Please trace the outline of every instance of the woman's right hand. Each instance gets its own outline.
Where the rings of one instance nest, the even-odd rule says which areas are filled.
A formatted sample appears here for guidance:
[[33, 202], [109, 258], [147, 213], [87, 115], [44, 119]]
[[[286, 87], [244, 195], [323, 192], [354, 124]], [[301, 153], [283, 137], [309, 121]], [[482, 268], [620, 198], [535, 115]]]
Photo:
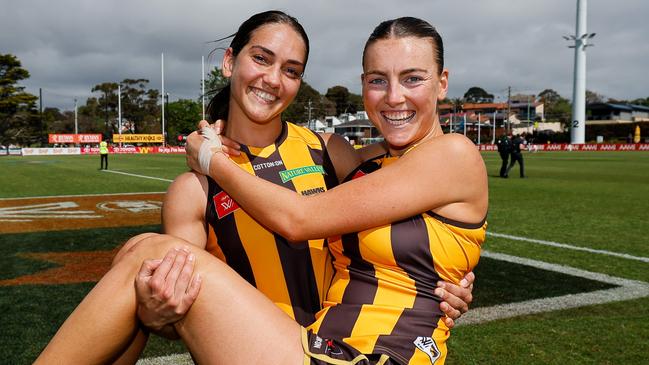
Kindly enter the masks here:
[[204, 120], [199, 121], [198, 126], [199, 131], [204, 127], [211, 127], [216, 133], [220, 137], [222, 144], [222, 151], [226, 154], [232, 156], [236, 156], [240, 155], [240, 145], [235, 141], [229, 138], [222, 134], [225, 128], [226, 124], [224, 120], [220, 119], [215, 122], [211, 124], [208, 121]]
[[[211, 126], [207, 121], [203, 120], [199, 122], [199, 130], [188, 135], [185, 147], [186, 153], [186, 161], [189, 168], [202, 174], [209, 175], [209, 168], [211, 156], [216, 153], [221, 152], [230, 156], [236, 156], [240, 155], [240, 145], [231, 139], [220, 134], [223, 128], [224, 122], [219, 120]], [[206, 133], [206, 129], [211, 129], [215, 133]], [[219, 141], [213, 140], [217, 137]]]

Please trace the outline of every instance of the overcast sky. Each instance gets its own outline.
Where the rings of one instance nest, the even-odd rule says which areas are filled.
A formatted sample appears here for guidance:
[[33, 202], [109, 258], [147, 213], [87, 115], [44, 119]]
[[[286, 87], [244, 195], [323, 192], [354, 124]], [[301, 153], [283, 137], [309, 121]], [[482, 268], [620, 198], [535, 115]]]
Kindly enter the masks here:
[[[220, 62], [222, 52], [207, 60], [212, 45], [206, 42], [234, 33], [241, 22], [256, 12], [271, 9], [282, 10], [296, 17], [302, 23], [310, 37], [311, 49], [305, 80], [322, 93], [333, 85], [342, 85], [360, 94], [361, 50], [372, 29], [381, 21], [402, 16], [417, 16], [435, 25], [444, 39], [446, 64], [450, 72], [450, 97], [461, 97], [470, 86], [479, 86], [498, 97], [496, 101], [505, 101], [508, 85], [513, 93], [536, 94], [549, 87], [567, 98], [572, 99], [573, 51], [561, 36], [575, 34], [576, 0], [399, 0], [278, 0], [274, 1], [188, 0], [178, 1], [154, 0], [0, 0], [0, 53], [15, 54], [32, 76], [22, 83], [35, 96], [42, 87], [44, 105], [68, 110], [73, 109], [75, 97], [84, 104], [94, 85], [104, 82], [117, 82], [127, 78], [145, 78], [150, 80], [149, 88], [161, 88], [160, 57], [165, 54], [165, 89], [173, 100], [200, 97], [201, 56], [206, 56], [206, 71]], [[609, 98], [630, 99], [649, 97], [649, 0], [589, 0], [588, 5], [588, 32], [598, 33], [587, 52], [587, 88]]]

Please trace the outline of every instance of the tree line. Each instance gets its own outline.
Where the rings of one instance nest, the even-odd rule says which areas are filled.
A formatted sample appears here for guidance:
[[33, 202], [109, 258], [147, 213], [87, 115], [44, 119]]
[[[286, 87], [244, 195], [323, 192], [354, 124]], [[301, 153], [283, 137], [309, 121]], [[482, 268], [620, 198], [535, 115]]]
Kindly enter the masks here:
[[[27, 146], [47, 144], [47, 133], [74, 133], [74, 112], [46, 106], [40, 113], [37, 106], [38, 96], [27, 93], [19, 83], [30, 76], [16, 56], [9, 54], [0, 54], [0, 145], [7, 146], [13, 144]], [[107, 139], [114, 133], [118, 133], [118, 94], [121, 94], [122, 133], [159, 134], [161, 130], [160, 94], [158, 90], [149, 88], [147, 79], [125, 79], [118, 83], [106, 82], [95, 85], [91, 88], [92, 96], [86, 99], [85, 104], [79, 106], [77, 111], [78, 133], [103, 133]], [[356, 112], [363, 109], [361, 96], [353, 93], [343, 86], [332, 86], [322, 95], [304, 80], [294, 101], [283, 114], [283, 119], [298, 123], [306, 123], [309, 118], [322, 120], [325, 116]], [[202, 104], [200, 97], [196, 100], [185, 99], [169, 102], [165, 95], [165, 118], [168, 143], [176, 143], [178, 135], [186, 135], [194, 130], [197, 122], [202, 116]], [[551, 89], [545, 89], [534, 97], [534, 101], [542, 101], [545, 105], [545, 118], [549, 121], [558, 121], [566, 124], [570, 123], [571, 107], [570, 101]], [[469, 89], [462, 98], [449, 99], [442, 101], [459, 107], [464, 103], [493, 103], [494, 95], [475, 85]], [[205, 84], [207, 100], [228, 82], [216, 67], [209, 74]], [[607, 102], [630, 103], [649, 106], [649, 97], [630, 101], [608, 99]], [[604, 97], [592, 91], [587, 91], [587, 103], [606, 101]], [[528, 97], [515, 95], [512, 99]]]

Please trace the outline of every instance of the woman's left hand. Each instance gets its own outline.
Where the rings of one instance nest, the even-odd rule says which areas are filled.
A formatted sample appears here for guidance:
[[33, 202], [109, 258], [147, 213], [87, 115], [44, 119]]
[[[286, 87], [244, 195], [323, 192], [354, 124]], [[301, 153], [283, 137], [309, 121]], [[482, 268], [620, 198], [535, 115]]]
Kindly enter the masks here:
[[440, 304], [440, 309], [444, 312], [446, 316], [444, 320], [448, 328], [453, 328], [455, 324], [455, 320], [459, 319], [461, 315], [467, 312], [473, 299], [472, 293], [475, 276], [474, 272], [469, 272], [461, 281], [459, 286], [448, 282], [439, 282], [435, 294], [443, 300]]

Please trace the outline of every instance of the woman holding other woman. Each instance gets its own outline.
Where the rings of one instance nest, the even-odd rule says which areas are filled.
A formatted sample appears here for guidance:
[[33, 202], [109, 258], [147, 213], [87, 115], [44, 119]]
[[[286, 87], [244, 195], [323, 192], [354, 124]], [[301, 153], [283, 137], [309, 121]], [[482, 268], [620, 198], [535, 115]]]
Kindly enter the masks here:
[[[370, 37], [364, 51], [363, 97], [369, 116], [386, 137], [385, 153], [356, 170], [354, 180], [317, 195], [303, 196], [247, 173], [214, 148], [214, 141], [202, 142], [199, 135], [190, 137], [189, 151], [204, 151], [191, 153], [187, 159], [195, 170], [200, 166], [251, 216], [291, 242], [327, 236], [343, 235], [330, 241], [336, 273], [323, 310], [316, 315], [316, 322], [305, 330], [221, 261], [187, 244], [184, 251], [172, 250], [186, 241], [163, 235], [135, 237], [122, 257], [76, 309], [44, 351], [38, 361], [107, 362], [126, 346], [136, 330], [136, 296], [132, 284], [158, 279], [162, 272], [169, 281], [192, 277], [191, 269], [202, 278], [202, 287], [186, 316], [173, 325], [199, 363], [254, 364], [343, 363], [370, 364], [443, 363], [446, 353], [447, 330], [439, 304], [442, 300], [432, 293], [439, 278], [456, 283], [477, 264], [486, 226], [487, 187], [484, 163], [472, 143], [462, 136], [442, 134], [436, 108], [437, 100], [445, 97], [449, 74], [443, 67], [442, 40], [432, 26], [416, 18], [402, 18], [382, 23]], [[271, 88], [236, 68], [242, 65], [238, 56], [223, 66], [232, 68], [232, 105], [239, 104], [251, 121], [273, 109], [277, 100], [283, 97], [284, 87]], [[262, 46], [264, 55], [276, 57], [270, 62], [252, 57], [252, 61], [285, 72], [305, 58], [304, 52], [287, 55]], [[317, 173], [318, 169], [297, 169], [285, 174], [286, 182]], [[142, 260], [167, 253], [160, 265], [140, 265]], [[281, 50], [300, 49], [283, 40]], [[354, 207], [354, 212], [340, 209], [341, 204]]]

